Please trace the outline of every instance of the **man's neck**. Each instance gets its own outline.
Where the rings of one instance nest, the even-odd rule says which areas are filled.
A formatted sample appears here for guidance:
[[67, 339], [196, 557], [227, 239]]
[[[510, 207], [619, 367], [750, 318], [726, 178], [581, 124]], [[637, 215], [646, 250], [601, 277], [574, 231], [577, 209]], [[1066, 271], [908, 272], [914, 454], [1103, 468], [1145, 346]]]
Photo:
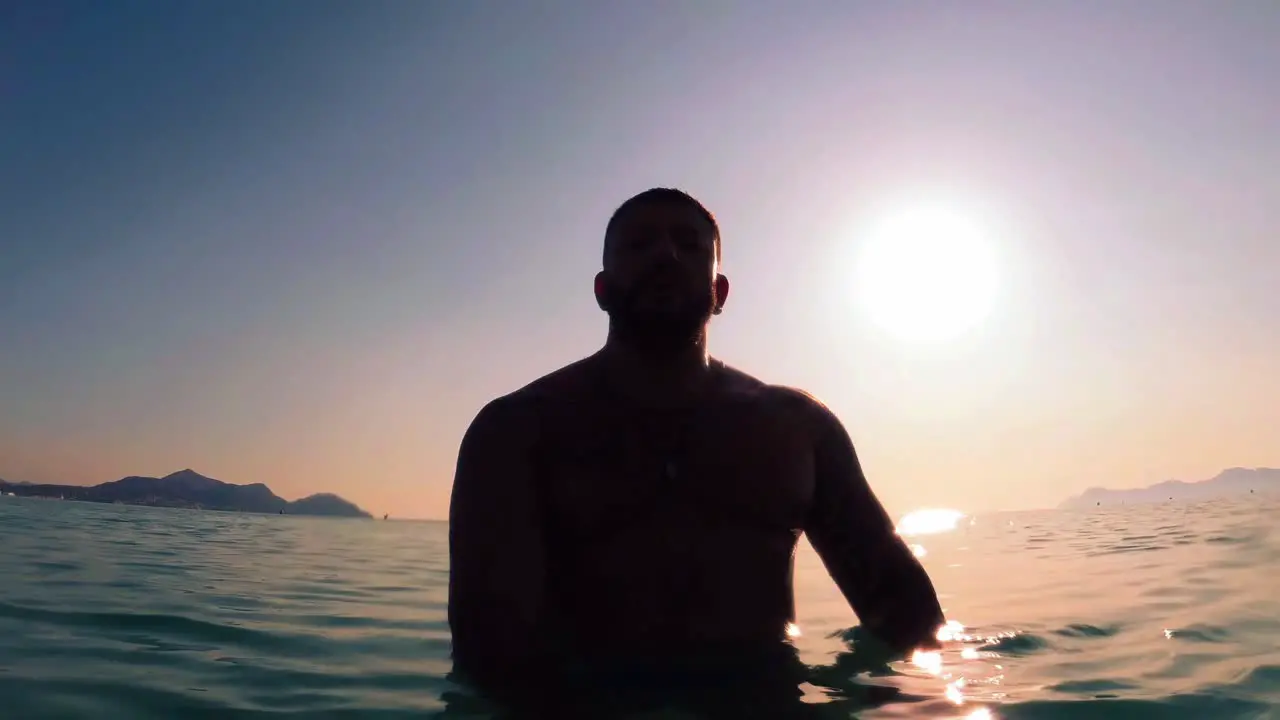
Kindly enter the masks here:
[[598, 353], [607, 379], [614, 389], [632, 400], [651, 406], [670, 406], [684, 404], [699, 394], [710, 375], [711, 362], [707, 350], [706, 332], [702, 331], [685, 346], [657, 349], [637, 345], [611, 331], [602, 350]]

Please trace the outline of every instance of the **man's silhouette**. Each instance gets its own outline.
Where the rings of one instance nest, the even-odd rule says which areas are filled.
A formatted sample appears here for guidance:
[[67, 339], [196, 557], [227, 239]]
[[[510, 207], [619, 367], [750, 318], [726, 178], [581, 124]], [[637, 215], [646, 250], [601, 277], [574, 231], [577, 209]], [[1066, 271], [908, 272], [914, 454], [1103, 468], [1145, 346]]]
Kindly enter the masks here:
[[450, 508], [450, 613], [456, 673], [490, 695], [521, 701], [572, 675], [627, 667], [642, 674], [665, 668], [737, 668], [778, 655], [794, 617], [791, 559], [803, 531], [866, 629], [899, 655], [931, 643], [944, 620], [934, 588], [866, 482], [847, 432], [828, 408], [804, 391], [767, 384], [708, 356], [706, 326], [725, 306], [730, 283], [719, 271], [721, 243], [716, 220], [698, 201], [678, 190], [652, 189], [627, 200], [609, 221], [604, 238], [603, 269], [595, 278], [595, 297], [609, 317], [609, 334], [602, 350], [487, 404], [474, 419], [461, 442]]

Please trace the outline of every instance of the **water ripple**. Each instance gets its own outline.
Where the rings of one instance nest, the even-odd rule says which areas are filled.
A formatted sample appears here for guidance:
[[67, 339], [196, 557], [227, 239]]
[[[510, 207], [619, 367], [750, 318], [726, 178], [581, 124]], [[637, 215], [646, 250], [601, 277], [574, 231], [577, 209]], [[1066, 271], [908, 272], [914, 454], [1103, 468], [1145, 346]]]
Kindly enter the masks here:
[[[494, 709], [448, 680], [446, 527], [437, 523], [360, 522], [180, 511], [4, 498], [0, 508], [0, 688], [5, 718], [410, 718], [494, 718]], [[788, 711], [805, 718], [1251, 718], [1277, 717], [1280, 704], [1280, 620], [1272, 580], [1280, 560], [1274, 505], [1221, 502], [1072, 511], [999, 514], [969, 519], [950, 532], [914, 538], [951, 617], [966, 624], [951, 629], [941, 652], [888, 664], [868, 650], [854, 618], [807, 545], [797, 557], [798, 620], [805, 633], [796, 643], [808, 670], [804, 703]], [[785, 717], [749, 707], [726, 709], [718, 717]]]

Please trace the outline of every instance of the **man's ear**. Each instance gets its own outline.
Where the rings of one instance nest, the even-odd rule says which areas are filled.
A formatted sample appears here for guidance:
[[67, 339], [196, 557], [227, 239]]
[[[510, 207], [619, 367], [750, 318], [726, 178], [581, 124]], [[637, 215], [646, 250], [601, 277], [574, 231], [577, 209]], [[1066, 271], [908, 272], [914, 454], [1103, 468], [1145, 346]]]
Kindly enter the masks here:
[[598, 307], [607, 312], [609, 304], [608, 293], [608, 283], [604, 272], [600, 271], [595, 275], [594, 282], [594, 293]]
[[715, 281], [716, 297], [716, 303], [713, 309], [713, 313], [717, 315], [721, 313], [729, 293], [730, 285], [728, 278], [722, 274], [718, 274]]

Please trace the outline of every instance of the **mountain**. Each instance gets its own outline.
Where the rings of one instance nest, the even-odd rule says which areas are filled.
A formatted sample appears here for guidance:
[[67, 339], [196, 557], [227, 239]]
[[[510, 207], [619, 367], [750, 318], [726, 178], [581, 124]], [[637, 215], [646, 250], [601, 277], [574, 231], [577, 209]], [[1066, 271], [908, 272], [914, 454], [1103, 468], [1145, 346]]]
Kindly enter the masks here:
[[264, 484], [237, 485], [216, 480], [187, 469], [160, 478], [133, 476], [89, 487], [60, 485], [11, 483], [0, 480], [0, 490], [18, 495], [107, 503], [247, 512], [348, 517], [371, 517], [369, 513], [335, 495], [321, 493], [291, 503], [277, 496]]
[[371, 516], [355, 505], [336, 495], [327, 493], [321, 493], [312, 495], [290, 503], [286, 513], [303, 515], [338, 516], [358, 516], [369, 517]]
[[1213, 478], [1196, 482], [1170, 480], [1143, 488], [1118, 490], [1102, 488], [1090, 488], [1080, 495], [1066, 499], [1059, 508], [1077, 508], [1125, 504], [1153, 503], [1174, 500], [1201, 500], [1253, 494], [1271, 494], [1280, 493], [1280, 469], [1266, 468], [1231, 468], [1223, 471]]

